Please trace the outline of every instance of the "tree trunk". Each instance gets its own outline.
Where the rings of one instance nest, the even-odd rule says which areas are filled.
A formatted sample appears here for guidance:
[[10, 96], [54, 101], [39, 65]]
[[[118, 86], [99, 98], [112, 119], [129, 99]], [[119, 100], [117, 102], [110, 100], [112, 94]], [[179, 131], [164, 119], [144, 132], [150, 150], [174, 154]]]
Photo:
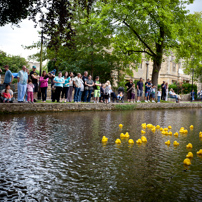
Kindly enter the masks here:
[[159, 74], [161, 67], [161, 62], [160, 64], [158, 63], [154, 60], [153, 63], [152, 80], [152, 84], [155, 84], [153, 85], [158, 86], [158, 80]]

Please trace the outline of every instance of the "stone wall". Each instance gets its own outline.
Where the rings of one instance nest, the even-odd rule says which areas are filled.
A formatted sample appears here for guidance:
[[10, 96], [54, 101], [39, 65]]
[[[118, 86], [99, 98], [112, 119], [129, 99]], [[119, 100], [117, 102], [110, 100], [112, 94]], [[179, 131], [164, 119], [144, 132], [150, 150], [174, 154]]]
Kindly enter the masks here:
[[61, 112], [82, 111], [103, 111], [124, 110], [150, 110], [154, 109], [158, 110], [163, 109], [179, 109], [198, 108], [202, 108], [202, 103], [178, 103], [180, 104], [174, 103], [149, 103], [127, 104], [95, 104], [91, 103], [79, 104], [69, 103], [71, 104], [63, 103], [37, 103], [33, 104], [23, 103], [24, 104], [18, 103], [1, 103], [0, 106], [0, 112], [1, 114], [12, 113], [10, 114], [14, 113], [18, 114], [21, 113], [28, 113], [33, 112], [31, 113], [50, 112]]

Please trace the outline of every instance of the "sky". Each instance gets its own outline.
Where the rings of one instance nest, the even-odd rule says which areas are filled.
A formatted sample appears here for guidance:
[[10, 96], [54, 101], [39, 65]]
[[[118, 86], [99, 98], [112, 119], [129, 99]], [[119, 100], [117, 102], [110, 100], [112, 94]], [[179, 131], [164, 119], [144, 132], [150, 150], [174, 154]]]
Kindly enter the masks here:
[[[0, 28], [0, 49], [8, 54], [13, 55], [19, 55], [27, 59], [28, 56], [37, 52], [35, 48], [35, 50], [27, 50], [23, 49], [22, 45], [27, 46], [32, 45], [33, 42], [37, 42], [40, 38], [38, 31], [40, 31], [40, 29], [38, 25], [35, 29], [34, 27], [34, 23], [33, 22], [26, 19], [22, 21], [19, 25], [20, 25], [20, 28], [18, 28], [9, 24]], [[198, 12], [202, 11], [202, 0], [196, 0], [193, 2], [195, 3], [188, 6], [187, 7], [190, 11], [190, 13]], [[35, 61], [30, 61], [33, 62]]]

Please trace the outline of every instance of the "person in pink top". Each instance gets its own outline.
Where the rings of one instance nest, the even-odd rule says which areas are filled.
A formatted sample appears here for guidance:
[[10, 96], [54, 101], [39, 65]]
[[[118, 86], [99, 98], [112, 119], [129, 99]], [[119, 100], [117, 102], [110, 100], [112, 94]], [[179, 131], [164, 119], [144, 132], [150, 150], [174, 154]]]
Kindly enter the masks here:
[[33, 94], [34, 84], [33, 84], [31, 79], [28, 80], [27, 89], [27, 101], [30, 102], [34, 103], [33, 96]]
[[42, 76], [40, 78], [40, 85], [42, 96], [42, 101], [45, 102], [46, 102], [47, 94], [47, 90], [49, 77], [46, 73], [46, 71], [43, 71]]

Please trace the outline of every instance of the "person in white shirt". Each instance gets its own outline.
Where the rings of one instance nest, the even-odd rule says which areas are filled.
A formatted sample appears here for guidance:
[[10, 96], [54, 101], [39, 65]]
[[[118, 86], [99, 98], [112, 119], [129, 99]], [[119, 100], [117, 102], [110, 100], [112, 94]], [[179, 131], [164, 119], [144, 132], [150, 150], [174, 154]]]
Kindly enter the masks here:
[[76, 77], [73, 79], [75, 87], [74, 96], [74, 101], [75, 103], [79, 102], [79, 96], [82, 82], [81, 75], [79, 72]]
[[160, 103], [161, 96], [161, 92], [160, 87], [157, 92], [157, 103]]

